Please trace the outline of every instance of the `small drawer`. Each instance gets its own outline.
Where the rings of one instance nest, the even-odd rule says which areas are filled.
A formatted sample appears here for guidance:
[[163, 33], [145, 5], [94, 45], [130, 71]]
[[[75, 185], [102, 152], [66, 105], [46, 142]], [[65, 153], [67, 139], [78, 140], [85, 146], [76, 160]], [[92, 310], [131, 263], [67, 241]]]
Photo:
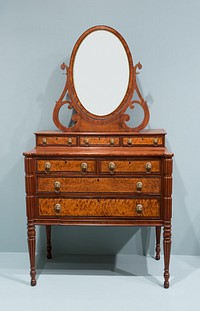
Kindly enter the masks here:
[[77, 137], [71, 136], [37, 136], [36, 142], [37, 146], [70, 146], [76, 146], [77, 144]]
[[160, 173], [161, 169], [160, 168], [160, 160], [154, 160], [148, 159], [146, 160], [121, 160], [123, 161], [116, 160], [110, 161], [104, 160], [106, 161], [101, 161], [101, 166], [100, 164], [101, 169], [101, 173], [107, 173], [112, 174], [123, 173], [127, 174], [128, 173], [144, 173], [148, 174], [155, 173]]
[[115, 137], [115, 136], [108, 137], [98, 136], [99, 137], [93, 136], [83, 136], [85, 137], [80, 137], [80, 146], [119, 146], [119, 137]]
[[94, 160], [73, 160], [69, 159], [57, 160], [46, 159], [44, 160], [37, 160], [37, 172], [42, 173], [57, 173], [62, 172], [81, 173], [95, 173], [96, 171], [96, 161]]
[[110, 178], [76, 177], [62, 177], [64, 178], [56, 177], [45, 177], [39, 176], [37, 180], [37, 189], [38, 193], [50, 192], [58, 194], [69, 193], [129, 193], [133, 195], [148, 194], [159, 195], [161, 192], [161, 178], [158, 177], [154, 178]]
[[109, 199], [101, 198], [81, 198], [83, 199], [71, 198], [60, 199], [38, 198], [38, 204], [39, 216], [53, 216], [82, 217], [86, 216], [93, 217], [125, 217], [148, 218], [160, 218], [161, 214], [160, 209], [160, 199], [128, 199], [114, 198], [116, 199], [108, 198]]
[[159, 136], [135, 136], [123, 137], [123, 145], [126, 146], [138, 146], [142, 145], [149, 146], [162, 146], [164, 145], [164, 141], [163, 136], [159, 135], [161, 136], [157, 135]]

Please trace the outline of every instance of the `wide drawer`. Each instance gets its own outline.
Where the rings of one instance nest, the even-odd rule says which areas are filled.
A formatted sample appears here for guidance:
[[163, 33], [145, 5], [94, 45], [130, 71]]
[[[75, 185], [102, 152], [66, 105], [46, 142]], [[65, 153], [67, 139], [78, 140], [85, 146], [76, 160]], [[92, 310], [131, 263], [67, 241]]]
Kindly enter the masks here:
[[141, 136], [133, 136], [123, 137], [123, 145], [126, 146], [137, 146], [141, 145], [146, 146], [163, 146], [164, 144], [164, 136], [159, 135], [157, 136], [143, 136], [139, 135]]
[[71, 136], [51, 136], [45, 135], [43, 136], [37, 136], [36, 142], [37, 146], [76, 146], [77, 144], [77, 137]]
[[130, 193], [140, 193], [161, 194], [161, 177], [149, 178], [122, 178], [118, 177], [102, 178], [80, 177], [71, 177], [67, 178], [53, 177], [45, 177], [39, 176], [37, 180], [37, 190], [39, 193], [48, 192], [55, 192], [56, 194], [63, 193], [117, 193], [121, 192]]
[[148, 173], [146, 174], [155, 173], [160, 173], [161, 168], [160, 167], [160, 160], [153, 160], [149, 159], [147, 160], [115, 160], [109, 161], [105, 160], [101, 161], [100, 169], [102, 173]]
[[38, 211], [40, 216], [77, 216], [106, 217], [135, 217], [156, 218], [160, 218], [160, 199], [110, 199], [100, 199], [96, 198], [82, 199], [59, 199], [39, 198], [38, 201]]
[[80, 146], [119, 146], [119, 137], [113, 136], [106, 136], [108, 137], [100, 136], [82, 136], [84, 137], [80, 137]]
[[47, 173], [54, 172], [76, 172], [81, 173], [83, 172], [92, 173], [96, 172], [96, 161], [92, 160], [74, 160], [66, 159], [68, 160], [63, 159], [55, 160], [50, 159], [47, 159], [43, 160], [37, 160], [37, 172]]

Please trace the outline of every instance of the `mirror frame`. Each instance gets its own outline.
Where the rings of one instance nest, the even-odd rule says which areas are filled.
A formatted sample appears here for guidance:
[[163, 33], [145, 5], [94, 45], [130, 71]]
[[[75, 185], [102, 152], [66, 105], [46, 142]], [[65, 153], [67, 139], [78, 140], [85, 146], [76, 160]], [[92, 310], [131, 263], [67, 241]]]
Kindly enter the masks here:
[[[134, 66], [130, 50], [124, 38], [114, 29], [108, 26], [95, 26], [85, 31], [79, 38], [75, 44], [70, 59], [69, 68], [64, 62], [61, 66], [61, 70], [66, 70], [66, 82], [65, 87], [59, 99], [56, 103], [53, 113], [53, 120], [57, 128], [64, 131], [88, 131], [92, 132], [99, 131], [138, 131], [144, 128], [147, 124], [149, 120], [149, 111], [146, 103], [141, 95], [137, 86], [136, 78], [137, 70], [142, 68], [140, 63]], [[96, 115], [87, 110], [80, 101], [76, 92], [74, 84], [73, 71], [74, 63], [77, 52], [81, 44], [86, 37], [93, 32], [102, 30], [108, 31], [115, 35], [119, 39], [125, 50], [127, 56], [129, 67], [129, 80], [126, 92], [121, 102], [114, 111], [106, 115]], [[134, 104], [139, 104], [144, 111], [144, 118], [140, 125], [134, 128], [128, 127], [126, 123], [130, 118], [129, 114], [124, 114], [128, 107], [134, 108]], [[61, 107], [67, 103], [69, 109], [73, 108], [76, 112], [72, 115], [72, 119], [75, 125], [71, 127], [67, 127], [62, 124], [59, 119], [59, 112]], [[136, 92], [138, 96], [138, 100], [132, 100], [134, 92]], [[64, 100], [64, 99], [68, 93], [69, 100]]]

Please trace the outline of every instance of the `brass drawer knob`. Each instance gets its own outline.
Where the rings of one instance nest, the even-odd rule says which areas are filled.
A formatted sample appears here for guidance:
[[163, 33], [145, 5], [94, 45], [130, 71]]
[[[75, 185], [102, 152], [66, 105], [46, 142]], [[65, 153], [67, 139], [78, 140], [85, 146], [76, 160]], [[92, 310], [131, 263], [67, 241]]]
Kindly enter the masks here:
[[61, 205], [59, 204], [55, 204], [54, 209], [55, 213], [58, 214], [60, 213], [61, 209]]
[[88, 164], [86, 162], [82, 162], [84, 163], [81, 163], [81, 172], [83, 173], [87, 173], [88, 168]]
[[130, 147], [132, 144], [132, 139], [130, 138], [128, 138], [127, 143]]
[[42, 145], [45, 146], [47, 145], [47, 140], [48, 139], [44, 138], [42, 140]]
[[84, 142], [86, 146], [89, 146], [89, 139], [87, 138], [83, 140], [85, 141]]
[[143, 186], [142, 182], [137, 182], [136, 187], [137, 191], [140, 192], [141, 191]]
[[147, 162], [145, 166], [146, 170], [146, 173], [151, 173], [152, 168], [152, 164], [149, 162]]
[[115, 138], [110, 138], [110, 146], [113, 146], [115, 142], [114, 139]]
[[111, 174], [113, 174], [115, 172], [116, 166], [114, 162], [110, 162], [108, 166], [110, 173]]
[[158, 138], [157, 137], [153, 139], [153, 143], [155, 147], [156, 146], [158, 145]]
[[70, 138], [68, 138], [67, 142], [68, 146], [71, 146], [72, 144], [72, 139]]
[[51, 169], [51, 165], [50, 162], [45, 162], [44, 167], [45, 172], [48, 173], [49, 173]]
[[54, 186], [54, 191], [55, 193], [59, 193], [60, 192], [61, 184], [59, 181], [55, 181]]
[[143, 208], [142, 204], [137, 204], [136, 207], [136, 211], [139, 215], [140, 214], [143, 212]]

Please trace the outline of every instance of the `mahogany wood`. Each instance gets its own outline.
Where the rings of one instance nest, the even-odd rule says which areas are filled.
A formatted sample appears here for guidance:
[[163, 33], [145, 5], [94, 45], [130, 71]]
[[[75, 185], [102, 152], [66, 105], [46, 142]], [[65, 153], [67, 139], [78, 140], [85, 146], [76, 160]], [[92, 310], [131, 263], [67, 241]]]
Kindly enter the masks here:
[[[136, 76], [138, 74], [137, 70], [142, 68], [141, 62], [134, 66], [130, 50], [124, 38], [114, 29], [110, 27], [101, 25], [93, 27], [84, 32], [77, 41], [71, 55], [69, 67], [64, 63], [61, 65], [61, 69], [66, 71], [66, 83], [63, 91], [55, 106], [53, 113], [53, 121], [57, 128], [63, 131], [69, 132], [73, 131], [110, 132], [111, 130], [116, 131], [139, 131], [145, 128], [149, 121], [149, 110], [147, 104], [141, 94], [137, 85]], [[76, 92], [74, 83], [73, 72], [74, 62], [78, 50], [81, 44], [86, 37], [93, 32], [101, 30], [108, 31], [115, 35], [121, 42], [126, 52], [129, 65], [129, 81], [126, 93], [122, 101], [116, 109], [112, 113], [102, 116], [95, 115], [86, 110], [82, 103], [80, 101]], [[133, 109], [135, 104], [140, 105], [144, 112], [144, 117], [141, 123], [134, 128], [131, 128], [125, 123], [129, 121], [130, 117], [126, 112], [128, 107]], [[69, 109], [75, 108], [75, 114], [71, 117], [75, 123], [73, 127], [68, 127], [62, 124], [59, 118], [60, 107], [67, 104]], [[138, 98], [137, 100], [133, 100], [133, 94], [136, 93]], [[70, 99], [66, 101], [67, 92]]]
[[160, 259], [160, 239], [161, 231], [161, 227], [159, 226], [160, 227], [156, 227], [156, 255], [155, 259], [158, 260]]
[[[169, 153], [165, 147], [153, 146], [148, 138], [149, 145], [133, 146], [112, 146], [102, 147], [98, 145], [98, 137], [101, 133], [96, 133], [97, 146], [82, 146], [78, 144], [83, 133], [76, 133], [75, 140], [78, 146], [61, 146], [59, 140], [54, 139], [54, 146], [44, 146], [40, 144], [33, 150], [25, 153], [26, 188], [27, 196], [28, 238], [31, 269], [31, 284], [36, 285], [35, 272], [35, 225], [40, 224], [46, 225], [47, 241], [47, 257], [51, 259], [51, 225], [123, 226], [156, 226], [156, 259], [160, 259], [160, 229], [164, 227], [163, 239], [164, 249], [164, 288], [169, 287], [169, 269], [171, 238], [171, 203], [172, 181], [172, 158], [173, 154]], [[68, 133], [48, 132], [54, 138], [62, 136], [63, 141], [68, 137]], [[36, 143], [39, 137], [45, 137], [46, 132], [36, 133]], [[83, 173], [81, 167], [82, 163], [87, 163], [87, 171]], [[109, 165], [112, 161], [115, 165], [115, 170], [110, 172]], [[153, 131], [145, 131], [145, 137], [151, 136]], [[50, 163], [49, 171], [44, 170], [46, 162]], [[146, 163], [151, 163], [151, 170], [147, 172]], [[60, 183], [58, 188], [54, 187], [56, 182]], [[116, 133], [119, 137], [120, 144], [122, 142], [120, 134]], [[165, 135], [163, 130], [157, 135]], [[142, 188], [138, 188], [138, 183], [142, 183]], [[60, 210], [56, 208], [56, 203], [60, 205]], [[142, 205], [142, 211], [138, 206]], [[142, 142], [142, 136], [139, 132], [140, 137]]]
[[[25, 159], [26, 209], [28, 227], [27, 231], [30, 263], [31, 286], [36, 285], [35, 251], [36, 243], [36, 225], [45, 225], [47, 241], [47, 258], [52, 258], [51, 231], [51, 225], [82, 226], [151, 226], [156, 227], [156, 260], [160, 259], [160, 243], [161, 227], [163, 227], [164, 273], [164, 287], [169, 288], [169, 271], [171, 240], [172, 192], [172, 160], [173, 154], [165, 148], [165, 130], [141, 130], [147, 125], [149, 118], [149, 113], [147, 105], [140, 93], [136, 81], [137, 70], [141, 68], [141, 64], [133, 65], [132, 59], [129, 48], [121, 35], [111, 28], [104, 26], [98, 26], [88, 30], [78, 40], [73, 50], [69, 67], [63, 63], [62, 69], [66, 71], [67, 77], [65, 87], [54, 109], [53, 116], [54, 123], [61, 131], [43, 131], [36, 134], [36, 146], [33, 150], [24, 153]], [[76, 53], [81, 43], [88, 34], [99, 29], [110, 31], [117, 36], [122, 43], [126, 51], [130, 69], [130, 77], [127, 92], [116, 110], [105, 116], [96, 116], [87, 111], [79, 101], [73, 83], [73, 66]], [[130, 117], [125, 113], [128, 107], [133, 108], [137, 102], [144, 110], [144, 120], [137, 128], [129, 128], [126, 124]], [[65, 104], [76, 110], [72, 118], [75, 122], [74, 127], [68, 128], [59, 121], [59, 110]], [[134, 92], [138, 95], [139, 100], [131, 100]], [[68, 91], [69, 100], [64, 99]]]

